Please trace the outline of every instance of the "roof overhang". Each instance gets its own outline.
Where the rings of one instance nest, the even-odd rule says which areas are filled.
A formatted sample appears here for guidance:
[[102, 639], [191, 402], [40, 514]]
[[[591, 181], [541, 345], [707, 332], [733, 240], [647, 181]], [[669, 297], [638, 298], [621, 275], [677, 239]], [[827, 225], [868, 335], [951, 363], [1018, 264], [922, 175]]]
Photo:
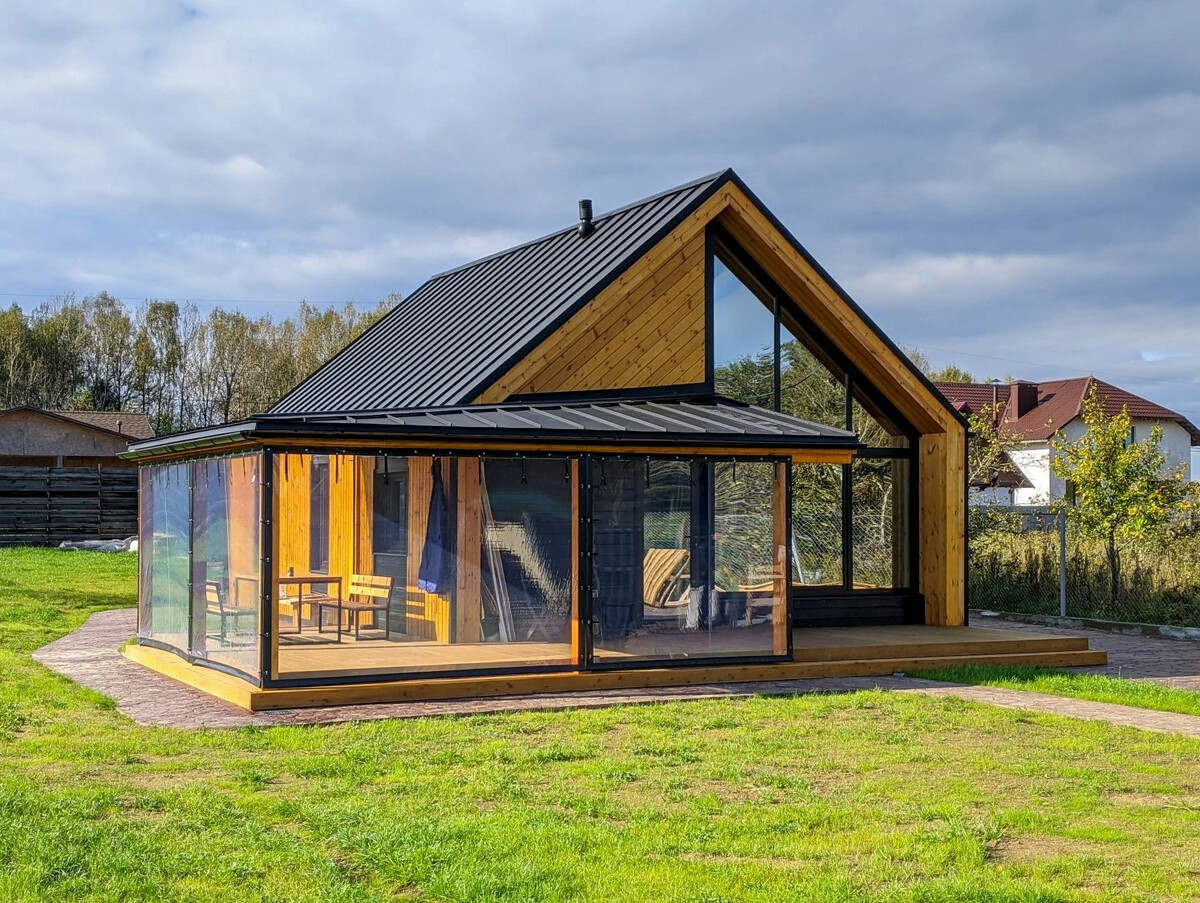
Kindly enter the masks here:
[[344, 412], [308, 415], [262, 415], [251, 420], [134, 443], [122, 457], [148, 459], [221, 453], [249, 445], [267, 445], [395, 449], [468, 448], [477, 451], [624, 451], [631, 453], [743, 455], [756, 453], [802, 460], [848, 461], [862, 446], [855, 434], [722, 398], [565, 402], [465, 406], [386, 412]]

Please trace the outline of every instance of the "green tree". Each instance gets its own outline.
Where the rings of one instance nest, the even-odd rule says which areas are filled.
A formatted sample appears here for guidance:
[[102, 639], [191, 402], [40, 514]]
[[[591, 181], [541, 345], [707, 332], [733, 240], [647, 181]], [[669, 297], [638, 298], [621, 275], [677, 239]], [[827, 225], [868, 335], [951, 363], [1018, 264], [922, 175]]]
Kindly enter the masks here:
[[1110, 601], [1116, 601], [1120, 592], [1122, 543], [1161, 536], [1175, 514], [1186, 509], [1189, 500], [1182, 469], [1167, 473], [1165, 455], [1161, 449], [1162, 429], [1155, 426], [1146, 441], [1130, 442], [1131, 417], [1126, 409], [1109, 417], [1094, 387], [1082, 406], [1082, 419], [1088, 431], [1073, 443], [1059, 433], [1052, 442], [1051, 472], [1068, 484], [1067, 496], [1056, 504], [1077, 524], [1082, 533], [1104, 541], [1110, 577]]
[[948, 363], [941, 368], [927, 373], [930, 380], [934, 382], [968, 384], [976, 381], [972, 373], [953, 363]]

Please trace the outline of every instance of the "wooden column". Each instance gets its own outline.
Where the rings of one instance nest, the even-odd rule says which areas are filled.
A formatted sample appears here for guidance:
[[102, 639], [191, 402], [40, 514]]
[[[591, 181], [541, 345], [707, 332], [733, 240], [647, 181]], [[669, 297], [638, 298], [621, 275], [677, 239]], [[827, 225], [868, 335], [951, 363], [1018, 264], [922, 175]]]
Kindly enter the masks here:
[[773, 636], [773, 652], [777, 655], [786, 655], [788, 647], [788, 607], [790, 603], [788, 529], [788, 493], [787, 464], [780, 462], [775, 465], [773, 485], [773, 545], [775, 552], [773, 574], [774, 602], [772, 612]]
[[482, 613], [481, 568], [482, 538], [482, 489], [480, 475], [481, 462], [476, 458], [464, 457], [457, 460], [457, 484], [456, 513], [457, 533], [455, 583], [453, 643], [477, 643], [482, 641], [481, 617]]
[[926, 599], [926, 624], [958, 627], [964, 623], [965, 573], [965, 499], [964, 495], [965, 431], [956, 430], [950, 433], [932, 433], [921, 436], [919, 449], [920, 537], [920, 565], [919, 586]]
[[375, 574], [373, 537], [374, 517], [374, 489], [375, 457], [357, 456], [355, 460], [355, 527], [354, 542], [355, 548], [354, 561], [355, 572], [361, 574]]
[[[406, 595], [406, 635], [449, 644], [451, 631], [449, 597], [445, 595], [424, 592], [417, 586], [426, 539], [433, 482], [433, 467], [441, 467], [442, 484], [450, 502], [450, 462], [428, 457], [415, 456], [409, 458], [408, 535], [408, 569]], [[450, 515], [448, 529], [454, 529], [455, 519]]]

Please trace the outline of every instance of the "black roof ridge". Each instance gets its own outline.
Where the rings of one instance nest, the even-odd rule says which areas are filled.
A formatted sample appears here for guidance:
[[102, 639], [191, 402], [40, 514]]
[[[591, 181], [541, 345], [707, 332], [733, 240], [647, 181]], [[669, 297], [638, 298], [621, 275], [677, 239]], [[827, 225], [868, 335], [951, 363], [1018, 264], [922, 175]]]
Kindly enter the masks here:
[[[434, 274], [427, 278], [420, 287], [450, 275], [460, 272], [550, 240], [577, 230], [578, 224], [562, 228], [533, 239], [523, 242]], [[598, 224], [602, 221], [635, 208], [660, 200], [674, 194], [679, 194], [709, 182], [714, 182], [733, 172], [731, 168], [726, 168], [618, 207], [593, 217], [593, 223]]]

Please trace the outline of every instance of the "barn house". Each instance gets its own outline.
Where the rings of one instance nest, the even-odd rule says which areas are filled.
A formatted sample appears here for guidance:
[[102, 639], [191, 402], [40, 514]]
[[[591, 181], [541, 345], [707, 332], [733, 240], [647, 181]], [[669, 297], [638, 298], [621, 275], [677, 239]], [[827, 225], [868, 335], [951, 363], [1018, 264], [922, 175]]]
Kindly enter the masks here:
[[1088, 665], [1104, 658], [1081, 640], [969, 628], [965, 595], [966, 435], [964, 420], [735, 175], [728, 170], [598, 216], [582, 201], [577, 225], [433, 277], [268, 412], [247, 421], [135, 443], [128, 456], [140, 464], [142, 560], [137, 644], [126, 652], [137, 661], [250, 709], [308, 705], [832, 675], [876, 674], [964, 661]]

